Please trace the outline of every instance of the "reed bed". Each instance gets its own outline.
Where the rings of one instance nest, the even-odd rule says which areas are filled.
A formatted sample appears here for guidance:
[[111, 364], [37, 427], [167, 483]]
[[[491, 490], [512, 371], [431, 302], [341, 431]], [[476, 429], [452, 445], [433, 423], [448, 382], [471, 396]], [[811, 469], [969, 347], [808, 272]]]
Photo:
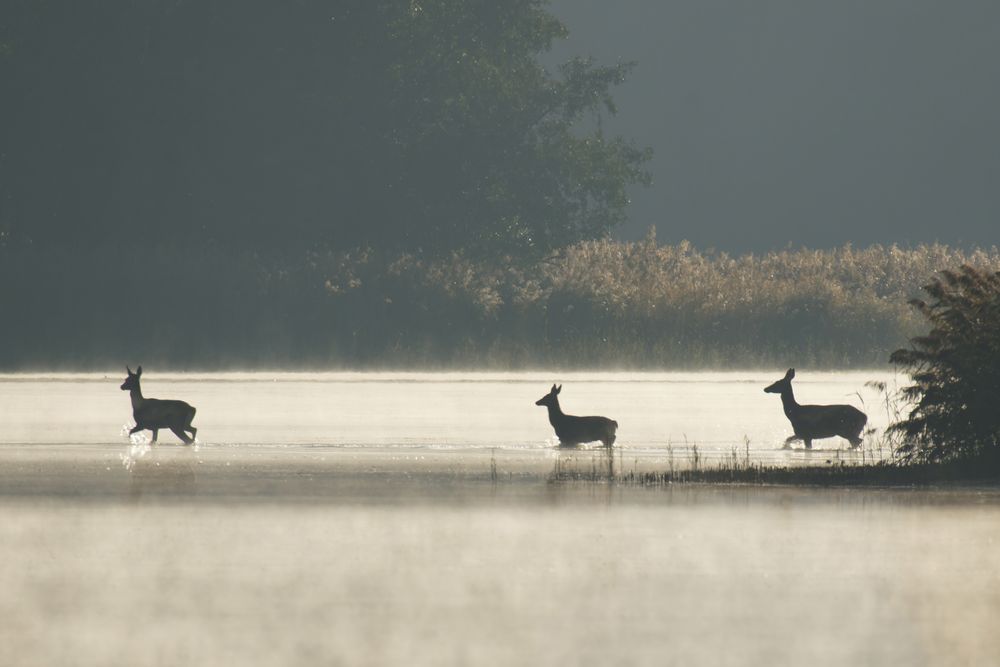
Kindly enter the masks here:
[[440, 258], [386, 254], [375, 251], [321, 252], [273, 257], [229, 252], [221, 248], [160, 248], [140, 254], [55, 252], [36, 248], [0, 248], [0, 302], [5, 306], [5, 328], [0, 333], [0, 367], [115, 367], [125, 358], [176, 368], [278, 367], [427, 368], [626, 368], [663, 369], [803, 366], [840, 369], [879, 366], [924, 327], [919, 315], [906, 303], [939, 271], [964, 265], [1000, 271], [1000, 249], [962, 250], [942, 245], [845, 247], [829, 250], [793, 249], [737, 256], [697, 249], [687, 243], [660, 244], [653, 233], [641, 242], [587, 241], [531, 263], [506, 258], [483, 259], [460, 254]]
[[594, 241], [579, 243], [542, 262], [526, 265], [503, 261], [479, 261], [460, 255], [430, 261], [407, 255], [386, 263], [367, 253], [333, 258], [325, 283], [333, 308], [355, 322], [360, 304], [376, 304], [376, 318], [385, 326], [366, 343], [402, 360], [422, 357], [450, 363], [499, 366], [566, 365], [576, 367], [689, 367], [764, 366], [796, 363], [818, 367], [867, 367], [886, 364], [889, 354], [919, 332], [922, 323], [907, 303], [941, 269], [963, 265], [1000, 270], [1000, 251], [996, 248], [965, 251], [942, 245], [923, 245], [910, 249], [879, 245], [858, 249], [849, 245], [831, 250], [792, 250], [738, 256], [697, 250], [687, 243], [660, 245], [652, 233], [643, 242]]

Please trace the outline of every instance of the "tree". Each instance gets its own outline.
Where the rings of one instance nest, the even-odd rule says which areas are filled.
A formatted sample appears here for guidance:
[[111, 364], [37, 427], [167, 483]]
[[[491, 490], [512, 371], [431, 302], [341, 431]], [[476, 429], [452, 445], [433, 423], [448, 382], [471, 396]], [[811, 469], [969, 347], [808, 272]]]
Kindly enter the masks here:
[[392, 66], [393, 113], [387, 130], [398, 147], [401, 168], [397, 171], [400, 213], [408, 212], [407, 237], [434, 247], [467, 247], [517, 253], [544, 252], [583, 239], [604, 236], [624, 220], [628, 185], [649, 180], [642, 166], [650, 155], [620, 138], [606, 138], [600, 130], [582, 133], [579, 122], [587, 115], [616, 112], [609, 88], [624, 81], [632, 65], [598, 66], [589, 60], [575, 59], [561, 66], [554, 77], [539, 63], [539, 55], [549, 49], [553, 40], [566, 36], [566, 28], [545, 10], [540, 0], [420, 0], [391, 20], [392, 39], [401, 51]]
[[909, 371], [913, 384], [903, 390], [903, 395], [913, 405], [905, 419], [890, 426], [890, 430], [904, 438], [897, 452], [906, 459], [932, 462], [956, 459], [988, 459], [995, 465], [1000, 459], [1000, 321], [1000, 272], [992, 273], [963, 265], [959, 271], [944, 271], [923, 289], [931, 298], [930, 303], [916, 298], [910, 303], [932, 324], [929, 334], [911, 339], [911, 348], [896, 350], [889, 359]]
[[581, 239], [605, 235], [624, 219], [627, 186], [648, 180], [642, 166], [650, 154], [624, 140], [581, 129], [581, 120], [615, 112], [609, 90], [626, 78], [630, 65], [599, 66], [587, 60], [573, 60], [550, 74], [538, 59], [566, 30], [540, 0], [300, 0], [204, 0], [200, 2], [110, 0], [96, 4], [70, 0], [12, 0], [0, 12], [4, 99], [20, 100], [0, 111], [0, 126], [9, 134], [0, 168], [6, 176], [0, 228], [38, 244], [80, 248], [106, 243], [184, 247], [193, 243], [275, 252], [284, 248], [373, 246], [390, 250], [446, 252], [462, 247], [488, 253], [541, 253]]

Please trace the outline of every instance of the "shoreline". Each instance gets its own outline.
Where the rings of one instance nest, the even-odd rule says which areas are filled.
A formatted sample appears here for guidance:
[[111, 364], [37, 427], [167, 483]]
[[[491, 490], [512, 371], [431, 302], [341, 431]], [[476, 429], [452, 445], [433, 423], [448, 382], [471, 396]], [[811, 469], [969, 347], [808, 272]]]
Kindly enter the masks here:
[[668, 466], [661, 460], [630, 460], [626, 451], [581, 450], [535, 449], [427, 449], [291, 447], [100, 445], [0, 445], [0, 502], [52, 500], [122, 502], [149, 500], [168, 502], [362, 504], [540, 502], [613, 494], [625, 501], [654, 502], [663, 497], [658, 491], [711, 495], [771, 489], [806, 495], [819, 491], [947, 492], [1000, 494], [1000, 481], [995, 474], [971, 475], [961, 466], [900, 466], [889, 463], [787, 466], [724, 460], [693, 465], [683, 459]]

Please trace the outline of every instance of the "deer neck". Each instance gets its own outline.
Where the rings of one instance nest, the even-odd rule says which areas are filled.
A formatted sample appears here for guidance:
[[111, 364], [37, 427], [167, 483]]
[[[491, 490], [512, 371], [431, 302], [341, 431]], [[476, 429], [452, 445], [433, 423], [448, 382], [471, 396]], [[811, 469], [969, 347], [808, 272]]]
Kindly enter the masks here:
[[135, 387], [130, 389], [130, 397], [133, 408], [134, 411], [139, 409], [145, 400], [142, 395], [141, 388], [137, 383]]
[[555, 426], [563, 421], [565, 416], [559, 404], [558, 399], [555, 399], [552, 403], [547, 405], [549, 420], [551, 425]]
[[783, 390], [780, 395], [782, 401], [784, 413], [789, 417], [794, 413], [798, 411], [799, 406], [795, 399], [792, 389], [790, 387], [786, 390]]

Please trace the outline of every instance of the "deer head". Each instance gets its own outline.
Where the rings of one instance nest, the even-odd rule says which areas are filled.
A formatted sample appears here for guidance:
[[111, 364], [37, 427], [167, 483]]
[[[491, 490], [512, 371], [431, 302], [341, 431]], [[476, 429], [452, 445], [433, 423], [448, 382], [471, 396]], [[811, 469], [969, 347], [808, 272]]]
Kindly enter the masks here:
[[534, 403], [539, 406], [553, 406], [558, 404], [557, 396], [561, 391], [561, 385], [557, 387], [554, 383], [550, 391], [550, 392]]
[[782, 379], [775, 382], [764, 389], [764, 392], [769, 393], [776, 393], [780, 394], [791, 390], [791, 381], [795, 375], [794, 369], [790, 368]]
[[120, 387], [121, 390], [128, 391], [139, 388], [139, 379], [142, 373], [142, 369], [140, 364], [134, 374], [130, 368], [126, 365], [127, 377]]

